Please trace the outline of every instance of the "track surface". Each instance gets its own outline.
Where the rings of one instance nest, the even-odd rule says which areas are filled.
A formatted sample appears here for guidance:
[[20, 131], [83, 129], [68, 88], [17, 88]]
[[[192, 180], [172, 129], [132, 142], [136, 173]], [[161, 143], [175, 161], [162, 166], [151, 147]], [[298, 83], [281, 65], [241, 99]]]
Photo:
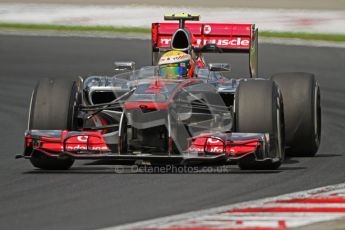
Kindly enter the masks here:
[[[1, 129], [0, 168], [0, 229], [92, 229], [196, 210], [313, 188], [320, 186], [344, 182], [345, 178], [345, 148], [343, 143], [345, 139], [345, 49], [282, 46], [278, 45], [260, 45], [260, 72], [262, 76], [268, 76], [274, 73], [284, 71], [308, 71], [316, 74], [322, 89], [323, 121], [323, 132], [321, 150], [316, 158], [289, 158], [279, 171], [257, 172], [241, 172], [234, 165], [232, 173], [223, 174], [114, 174], [114, 165], [85, 164], [88, 162], [79, 162], [70, 171], [60, 172], [51, 172], [36, 170], [26, 160], [14, 160], [14, 154], [22, 152], [23, 134], [26, 127], [26, 118], [30, 95], [36, 81], [44, 77], [70, 77], [95, 73], [102, 74], [111, 74], [113, 60], [135, 60], [139, 66], [150, 64], [150, 41], [134, 40], [121, 40], [93, 38], [72, 38], [0, 36], [0, 125]], [[236, 65], [245, 64], [243, 57], [226, 61], [231, 62], [235, 72], [244, 74], [245, 70], [237, 70]]]

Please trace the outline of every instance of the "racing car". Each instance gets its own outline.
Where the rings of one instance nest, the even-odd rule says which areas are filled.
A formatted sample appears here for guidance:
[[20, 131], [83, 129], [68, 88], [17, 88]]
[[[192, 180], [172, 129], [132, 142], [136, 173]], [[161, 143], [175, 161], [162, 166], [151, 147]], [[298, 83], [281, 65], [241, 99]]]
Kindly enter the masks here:
[[[286, 73], [276, 74], [268, 78], [258, 78], [258, 30], [254, 24], [235, 24], [188, 22], [186, 21], [199, 21], [199, 15], [185, 14], [173, 14], [164, 16], [165, 21], [179, 21], [152, 23], [152, 66], [142, 67], [136, 70], [134, 62], [115, 62], [117, 73], [113, 76], [91, 76], [73, 79], [49, 78], [40, 80], [33, 91], [30, 105], [24, 152], [15, 157], [29, 159], [34, 167], [46, 170], [68, 170], [77, 159], [96, 160], [100, 159], [126, 161], [132, 164], [174, 164], [178, 165], [203, 164], [237, 164], [242, 170], [277, 170], [284, 160], [285, 154], [314, 156], [318, 151], [321, 135], [321, 116], [320, 89], [314, 75], [310, 73]], [[177, 79], [167, 79], [160, 76], [158, 63], [160, 58], [169, 50], [178, 50], [191, 56], [197, 64], [192, 77]], [[206, 63], [204, 53], [246, 53], [249, 58], [249, 76], [245, 78], [226, 78], [224, 72], [231, 70], [227, 63]]]

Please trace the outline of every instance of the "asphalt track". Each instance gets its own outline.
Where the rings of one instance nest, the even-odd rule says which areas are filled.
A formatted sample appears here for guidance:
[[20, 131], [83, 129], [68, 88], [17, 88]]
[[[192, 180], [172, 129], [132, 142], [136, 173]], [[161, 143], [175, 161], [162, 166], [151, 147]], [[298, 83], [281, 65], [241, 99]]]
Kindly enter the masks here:
[[[323, 122], [322, 145], [316, 158], [291, 158], [277, 171], [255, 172], [241, 172], [234, 165], [229, 173], [211, 174], [171, 174], [130, 173], [120, 174], [114, 173], [114, 165], [87, 164], [87, 162], [78, 162], [70, 171], [51, 172], [34, 169], [27, 160], [14, 160], [14, 154], [21, 153], [30, 94], [37, 80], [44, 77], [71, 77], [79, 75], [84, 76], [90, 74], [111, 74], [113, 60], [135, 60], [139, 66], [150, 64], [150, 41], [91, 38], [41, 37], [9, 36], [1, 35], [0, 41], [0, 229], [92, 229], [116, 225], [189, 211], [229, 204], [344, 182], [345, 178], [345, 61], [345, 49], [278, 45], [260, 45], [260, 76], [268, 76], [274, 73], [288, 71], [305, 71], [315, 73], [320, 84], [322, 92]], [[231, 62], [235, 73], [245, 74], [246, 68], [236, 68], [245, 64], [245, 57], [229, 58], [224, 61]], [[216, 60], [225, 62], [220, 58], [226, 56], [219, 56]]]

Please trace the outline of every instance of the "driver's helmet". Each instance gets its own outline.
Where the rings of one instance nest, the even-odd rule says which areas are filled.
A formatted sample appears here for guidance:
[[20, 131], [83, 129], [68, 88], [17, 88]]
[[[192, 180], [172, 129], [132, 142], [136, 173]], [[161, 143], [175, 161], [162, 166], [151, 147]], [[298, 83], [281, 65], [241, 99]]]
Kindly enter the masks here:
[[160, 59], [158, 63], [159, 67], [159, 75], [164, 78], [173, 79], [190, 78], [193, 76], [194, 62], [191, 56], [191, 55], [185, 53], [181, 51], [172, 50], [164, 54]]

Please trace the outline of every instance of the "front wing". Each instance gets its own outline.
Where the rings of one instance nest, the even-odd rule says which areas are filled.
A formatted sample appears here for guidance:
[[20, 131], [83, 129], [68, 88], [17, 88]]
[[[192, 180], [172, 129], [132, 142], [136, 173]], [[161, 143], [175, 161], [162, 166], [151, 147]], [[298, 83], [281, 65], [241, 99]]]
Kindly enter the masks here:
[[270, 159], [269, 154], [269, 135], [260, 133], [206, 133], [193, 137], [188, 140], [188, 148], [180, 154], [159, 153], [119, 153], [108, 145], [100, 132], [94, 131], [72, 131], [50, 130], [28, 130], [25, 135], [25, 147], [24, 154], [15, 156], [18, 158], [30, 158], [35, 154], [42, 154], [56, 158], [63, 158], [70, 157], [76, 159], [86, 159], [95, 160], [99, 159], [124, 160], [136, 160], [170, 162], [181, 164], [196, 162], [220, 162], [227, 163], [240, 159], [249, 155], [254, 155], [256, 160], [261, 161]]

